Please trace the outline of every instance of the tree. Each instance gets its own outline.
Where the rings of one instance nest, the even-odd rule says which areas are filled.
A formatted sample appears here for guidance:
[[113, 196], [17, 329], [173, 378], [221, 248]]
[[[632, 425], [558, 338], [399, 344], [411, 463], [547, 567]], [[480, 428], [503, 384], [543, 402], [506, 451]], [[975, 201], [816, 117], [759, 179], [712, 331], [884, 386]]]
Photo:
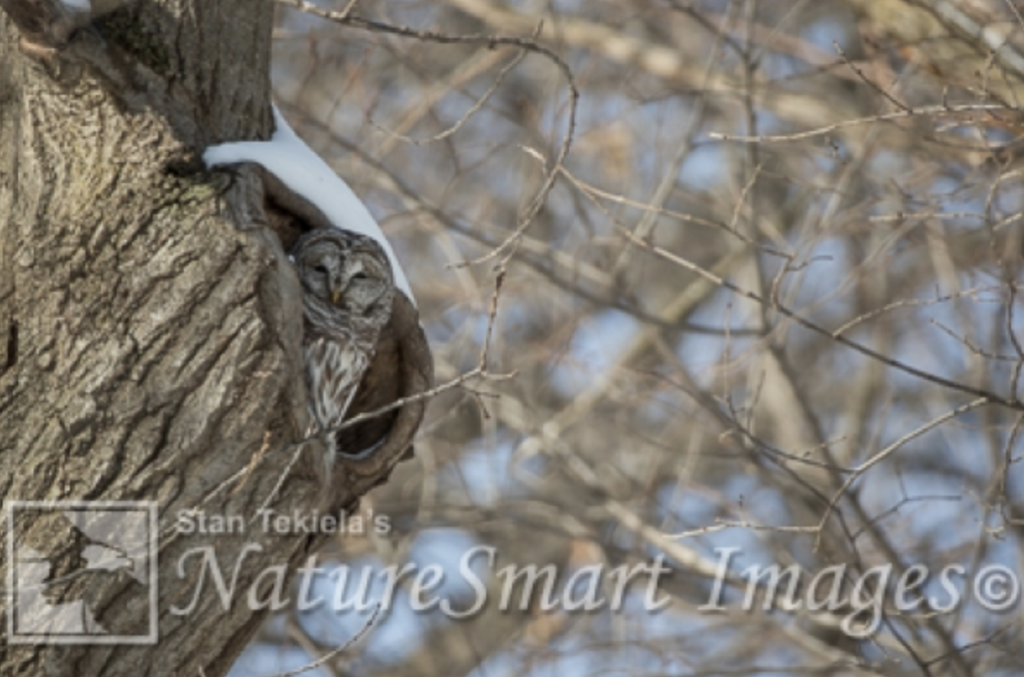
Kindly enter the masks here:
[[[266, 526], [273, 515], [350, 509], [369, 488], [384, 480], [403, 449], [388, 441], [364, 473], [347, 472], [332, 486], [331, 503], [321, 503], [318, 479], [300, 460], [307, 421], [301, 352], [301, 303], [297, 279], [284, 253], [292, 214], [268, 203], [288, 203], [280, 182], [267, 183], [258, 167], [244, 165], [229, 174], [207, 172], [199, 159], [204, 148], [227, 140], [266, 137], [271, 130], [268, 76], [272, 3], [136, 3], [94, 7], [92, 14], [57, 2], [5, 2], [0, 47], [0, 143], [4, 163], [0, 182], [3, 345], [3, 494], [18, 554], [5, 568], [17, 580], [45, 560], [48, 605], [86, 605], [81, 618], [113, 635], [147, 636], [155, 606], [162, 640], [152, 647], [9, 645], [3, 657], [3, 674], [139, 675], [148, 665], [162, 674], [223, 674], [257, 628], [290, 573], [323, 544], [326, 534]], [[155, 501], [158, 510], [159, 596], [153, 604], [130, 563], [144, 561], [131, 551], [104, 560], [109, 544], [97, 543], [98, 523], [72, 525], [40, 508], [15, 511], [14, 501]], [[414, 377], [402, 372], [394, 380], [396, 396], [408, 396]], [[21, 597], [4, 608], [9, 617], [18, 618]], [[397, 421], [408, 411], [423, 411], [421, 402], [401, 407]]]
[[[412, 564], [387, 612], [296, 613], [293, 604], [257, 631], [235, 674], [264, 674], [321, 659], [320, 674], [455, 675], [478, 672], [565, 673], [994, 675], [1019, 673], [1021, 538], [1022, 237], [1018, 142], [1024, 23], [1012, 3], [898, 0], [516, 3], [499, 0], [441, 0], [416, 3], [340, 3], [280, 12], [273, 39], [274, 99], [295, 127], [367, 200], [406, 262], [436, 359], [440, 388], [413, 460], [365, 498], [364, 516], [387, 517], [388, 534], [367, 530], [328, 538], [319, 566], [376, 576]], [[587, 572], [655, 564], [667, 566], [654, 595], [668, 607], [651, 612], [644, 573], [626, 587], [624, 609], [571, 610], [588, 590]], [[249, 485], [231, 498], [247, 516], [286, 460], [276, 450], [297, 438], [286, 423], [266, 424], [262, 405], [257, 428], [276, 430]], [[186, 205], [243, 213], [231, 193], [262, 183], [245, 169], [231, 179], [193, 173], [177, 160], [168, 175], [200, 192], [226, 181], [216, 200], [201, 195]], [[75, 392], [49, 381], [21, 322], [43, 322], [39, 301], [19, 316], [17, 363], [44, 375], [23, 385], [58, 404]], [[267, 136], [269, 121], [255, 104], [248, 120], [194, 122], [192, 151], [219, 140]], [[545, 611], [542, 585], [502, 608], [503, 566], [521, 571], [553, 565], [555, 605]], [[416, 571], [443, 564], [442, 595], [465, 619], [437, 608], [416, 614]], [[168, 51], [208, 64], [199, 47], [224, 50], [219, 68], [241, 68], [238, 49], [223, 44], [234, 31], [252, 35], [237, 18], [214, 40]], [[35, 261], [3, 240], [0, 299]], [[193, 116], [208, 115], [179, 89], [195, 81], [175, 77], [169, 95]], [[236, 472], [264, 442], [254, 433], [221, 472]], [[10, 403], [10, 369], [2, 375], [4, 426], [27, 418]], [[199, 6], [184, 25], [208, 36], [216, 13]], [[211, 656], [217, 639], [206, 634], [171, 643]], [[142, 235], [188, 246], [180, 229], [149, 227]], [[161, 240], [136, 239], [140, 258], [163, 260]], [[226, 91], [195, 85], [236, 111], [235, 74]], [[471, 553], [486, 604], [458, 566]], [[153, 49], [136, 50], [142, 68], [167, 72]], [[200, 317], [219, 329], [237, 302]], [[93, 43], [88, 31], [68, 45], [67, 61]], [[225, 642], [223, 670], [250, 633]], [[179, 444], [181, 454], [199, 454], [209, 436]], [[278, 343], [268, 340], [252, 352], [269, 361]], [[596, 590], [611, 597], [616, 581], [606, 575]], [[77, 248], [52, 248], [69, 265]], [[0, 193], [0, 214], [11, 208], [11, 191]], [[95, 416], [119, 409], [103, 400]], [[104, 64], [82, 66], [85, 79]]]

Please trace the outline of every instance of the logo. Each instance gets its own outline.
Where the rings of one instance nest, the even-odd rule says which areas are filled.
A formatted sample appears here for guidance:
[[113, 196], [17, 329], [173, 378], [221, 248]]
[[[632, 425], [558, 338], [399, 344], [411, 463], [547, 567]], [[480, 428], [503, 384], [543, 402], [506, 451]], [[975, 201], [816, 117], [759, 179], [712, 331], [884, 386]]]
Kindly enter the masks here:
[[[157, 510], [154, 502], [11, 501], [7, 513], [7, 642], [14, 644], [154, 644], [157, 640]], [[120, 606], [131, 605], [131, 614], [121, 615], [122, 609], [113, 609], [109, 616], [127, 618], [132, 623], [127, 629], [106, 627], [96, 617], [97, 602], [109, 607], [106, 597], [117, 593]]]

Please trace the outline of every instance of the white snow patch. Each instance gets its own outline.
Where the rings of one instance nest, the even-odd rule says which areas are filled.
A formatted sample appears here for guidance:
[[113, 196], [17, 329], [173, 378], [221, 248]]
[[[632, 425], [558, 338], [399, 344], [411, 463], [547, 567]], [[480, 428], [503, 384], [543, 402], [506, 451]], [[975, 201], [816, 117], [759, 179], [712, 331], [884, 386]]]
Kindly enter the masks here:
[[416, 302], [403, 270], [387, 238], [365, 205], [327, 163], [296, 135], [274, 104], [275, 132], [269, 141], [250, 141], [227, 143], [207, 148], [202, 156], [207, 168], [245, 162], [255, 162], [271, 172], [290, 189], [316, 206], [335, 227], [367, 235], [380, 243], [389, 258], [397, 288], [403, 291], [412, 303]]

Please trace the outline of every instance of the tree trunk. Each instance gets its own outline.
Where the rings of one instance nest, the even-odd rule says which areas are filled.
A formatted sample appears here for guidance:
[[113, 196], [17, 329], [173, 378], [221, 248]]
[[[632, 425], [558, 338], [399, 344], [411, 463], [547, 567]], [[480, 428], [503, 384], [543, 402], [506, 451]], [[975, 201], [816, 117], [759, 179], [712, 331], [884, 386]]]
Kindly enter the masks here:
[[[90, 532], [71, 528], [66, 513], [14, 505], [13, 501], [155, 501], [159, 529], [157, 608], [159, 641], [144, 645], [6, 644], [0, 665], [2, 675], [58, 675], [225, 674], [267, 612], [258, 608], [283, 571], [294, 571], [328, 534], [278, 533], [256, 514], [286, 477], [269, 507], [282, 515], [313, 507], [319, 486], [311, 476], [289, 470], [306, 416], [300, 349], [301, 306], [298, 283], [263, 210], [262, 184], [255, 172], [207, 173], [197, 159], [205, 146], [229, 140], [267, 137], [271, 130], [268, 67], [273, 4], [248, 0], [171, 0], [130, 4], [94, 20], [61, 44], [65, 32], [39, 19], [62, 11], [41, 0], [4, 0], [0, 17], [0, 456], [5, 538], [13, 535], [14, 559], [4, 553], [4, 571], [17, 585], [33, 552], [49, 565], [49, 580], [66, 578], [43, 593], [50, 604], [85, 602], [96, 624], [109, 634], [149, 638], [150, 588], [129, 566], [100, 572], [85, 567]], [[347, 507], [381, 478], [356, 477], [335, 504]], [[178, 527], [202, 525], [189, 511], [205, 512], [208, 527], [233, 526], [236, 533], [185, 533]], [[213, 553], [232, 598], [225, 601], [216, 590], [208, 553]], [[5, 621], [17, 616], [19, 599], [4, 602]], [[223, 515], [245, 520], [241, 534], [238, 521], [217, 523]]]

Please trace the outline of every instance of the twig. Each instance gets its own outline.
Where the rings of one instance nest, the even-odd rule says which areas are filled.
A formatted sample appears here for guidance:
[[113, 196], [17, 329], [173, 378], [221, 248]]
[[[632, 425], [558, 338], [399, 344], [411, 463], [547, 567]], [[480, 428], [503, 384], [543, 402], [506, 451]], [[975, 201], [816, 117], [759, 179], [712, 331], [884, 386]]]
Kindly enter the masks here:
[[486, 372], [489, 351], [493, 329], [495, 323], [500, 293], [506, 275], [506, 271], [503, 266], [498, 272], [495, 281], [495, 287], [492, 295], [485, 337], [483, 347], [477, 369], [482, 374]]
[[620, 195], [602, 190], [580, 179], [563, 167], [561, 172], [572, 184], [592, 199], [599, 198], [652, 213], [665, 216], [680, 221], [722, 230], [731, 235], [767, 254], [788, 259], [791, 255], [785, 252], [757, 242], [731, 225], [692, 215], [683, 213], [633, 200]]
[[[981, 357], [998, 361], [1004, 361], [1019, 362], [1019, 358], [991, 353], [976, 345], [965, 336], [961, 336], [952, 329], [946, 326], [936, 319], [932, 318], [930, 322], [956, 341], [962, 344], [972, 353]], [[1016, 389], [1011, 388], [1011, 393]]]
[[[857, 479], [868, 470], [889, 456], [909, 441], [968, 411], [990, 403], [988, 397], [979, 397], [940, 416], [905, 434], [853, 470], [852, 474], [848, 477], [834, 494], [827, 507], [819, 523], [819, 529], [823, 529], [828, 520], [842, 496]], [[816, 551], [820, 543], [820, 531], [814, 546]]]
[[367, 621], [357, 634], [343, 644], [328, 652], [310, 663], [295, 670], [275, 674], [270, 677], [294, 677], [319, 667], [348, 649], [364, 637], [372, 627], [382, 607], [378, 604]]
[[275, 0], [277, 3], [295, 8], [303, 12], [317, 16], [326, 19], [339, 22], [346, 22], [358, 0], [351, 0], [342, 11], [325, 10], [311, 3], [304, 0]]
[[1013, 113], [1007, 106], [1000, 104], [962, 104], [958, 105], [935, 105], [909, 109], [862, 118], [844, 120], [833, 124], [802, 132], [782, 135], [765, 135], [749, 136], [725, 134], [711, 131], [708, 136], [713, 139], [749, 143], [775, 143], [795, 141], [823, 135], [840, 129], [879, 122], [910, 118], [915, 116], [942, 115], [970, 112], [1003, 111]]
[[442, 131], [425, 139], [416, 139], [404, 134], [392, 131], [378, 124], [373, 125], [393, 137], [408, 143], [419, 145], [441, 141], [457, 133], [473, 115], [480, 111], [483, 107], [497, 91], [507, 76], [525, 57], [527, 52], [521, 49], [511, 61], [501, 69], [489, 87], [455, 123]]
[[853, 327], [866, 321], [871, 318], [901, 307], [915, 307], [931, 305], [946, 302], [964, 296], [968, 296], [980, 292], [995, 290], [999, 287], [977, 287], [926, 300], [908, 299], [893, 302], [879, 308], [861, 314], [842, 325], [833, 332], [838, 335], [846, 332]]
[[895, 98], [873, 81], [868, 78], [848, 57], [842, 49], [837, 41], [833, 40], [832, 44], [835, 50], [839, 55], [843, 62], [857, 75], [860, 80], [876, 91], [900, 110], [908, 112], [912, 109]]

